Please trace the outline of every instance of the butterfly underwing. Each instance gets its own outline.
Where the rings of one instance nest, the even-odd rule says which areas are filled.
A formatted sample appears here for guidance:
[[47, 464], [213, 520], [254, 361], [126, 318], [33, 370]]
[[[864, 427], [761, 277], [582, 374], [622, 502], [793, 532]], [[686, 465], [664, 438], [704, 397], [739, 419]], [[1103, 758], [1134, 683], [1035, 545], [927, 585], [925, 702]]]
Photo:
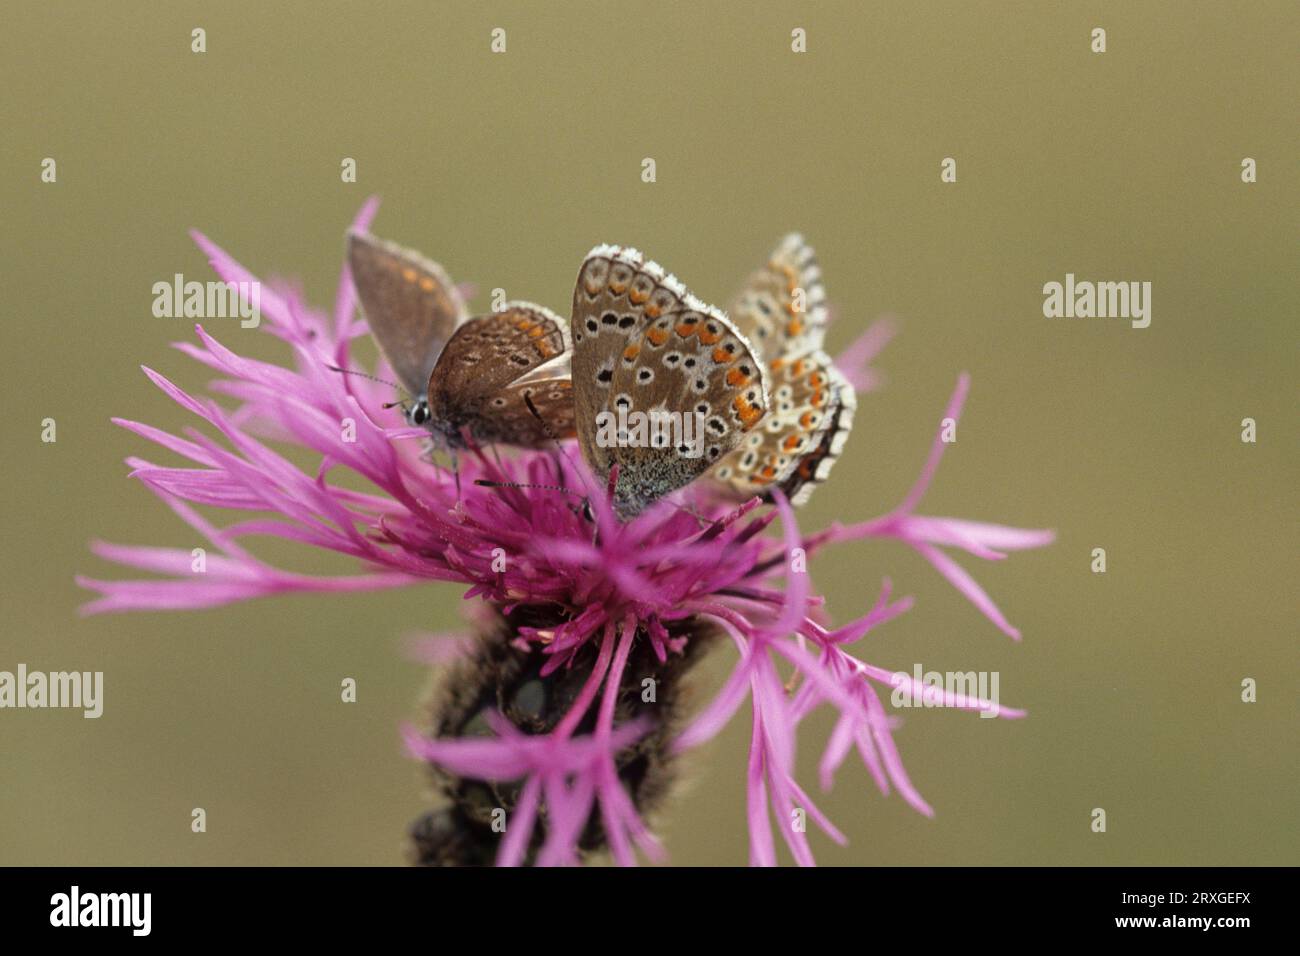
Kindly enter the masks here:
[[565, 321], [539, 305], [511, 302], [500, 311], [468, 319], [463, 301], [439, 264], [387, 241], [354, 230], [348, 237], [349, 263], [365, 317], [384, 356], [413, 400], [406, 413], [410, 423], [428, 428], [439, 446], [454, 449], [464, 447], [467, 439], [477, 444], [500, 443], [532, 447], [572, 434], [573, 416], [568, 364], [568, 335]]
[[818, 350], [795, 355], [787, 353], [769, 363], [773, 386], [770, 411], [758, 428], [748, 435], [739, 447], [717, 463], [709, 476], [738, 498], [770, 495], [772, 487], [780, 487], [793, 503], [804, 504], [812, 492], [812, 484], [824, 480], [847, 437], [855, 404], [853, 390], [825, 353]]
[[567, 327], [562, 319], [543, 307], [531, 303], [510, 302], [501, 311], [470, 318], [455, 331], [439, 357], [428, 381], [429, 427], [447, 448], [462, 448], [466, 431], [479, 444], [501, 443], [530, 448], [574, 434], [574, 411]]
[[415, 252], [362, 232], [353, 231], [348, 234], [348, 257], [350, 269], [366, 321], [381, 351], [404, 388], [416, 399], [424, 396], [437, 358], [456, 328], [467, 316], [466, 308], [455, 287], [441, 266]]
[[831, 366], [829, 371], [838, 399], [828, 416], [829, 423], [822, 433], [821, 439], [813, 450], [800, 458], [795, 468], [781, 483], [782, 491], [797, 508], [807, 502], [816, 486], [826, 481], [835, 462], [839, 458], [851, 430], [856, 409], [856, 395], [852, 386], [837, 369]]
[[[573, 354], [572, 367], [576, 430], [584, 457], [603, 483], [617, 465], [613, 507], [621, 519], [631, 518], [662, 497], [690, 482], [734, 449], [757, 426], [768, 408], [766, 371], [746, 337], [720, 311], [696, 299], [682, 283], [634, 249], [605, 245], [592, 249], [581, 266], [574, 294], [572, 317]], [[704, 432], [698, 445], [603, 441], [600, 418], [618, 414], [671, 415], [683, 422], [688, 415]]]
[[761, 346], [773, 386], [771, 407], [760, 428], [746, 437], [742, 445], [716, 464], [708, 477], [727, 494], [735, 498], [770, 497], [772, 488], [780, 487], [795, 506], [807, 502], [817, 484], [825, 481], [851, 430], [856, 401], [852, 386], [821, 349], [827, 317], [821, 274], [811, 247], [796, 233], [785, 236], [764, 266], [752, 274], [730, 308], [737, 326]]
[[739, 330], [751, 340], [768, 361], [783, 353], [800, 353], [822, 347], [828, 315], [820, 268], [813, 249], [799, 233], [784, 236], [764, 265], [749, 276], [742, 289], [729, 305], [728, 314]]

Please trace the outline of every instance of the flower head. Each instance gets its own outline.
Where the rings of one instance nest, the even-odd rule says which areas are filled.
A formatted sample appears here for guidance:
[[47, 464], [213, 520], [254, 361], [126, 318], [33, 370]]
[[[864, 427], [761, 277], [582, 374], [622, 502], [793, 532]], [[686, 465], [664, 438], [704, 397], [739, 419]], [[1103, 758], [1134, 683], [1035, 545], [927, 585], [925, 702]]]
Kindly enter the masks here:
[[[286, 343], [291, 362], [281, 365], [240, 357], [199, 326], [196, 341], [176, 347], [220, 374], [205, 396], [188, 392], [148, 367], [144, 373], [162, 392], [209, 427], [174, 435], [142, 423], [117, 419], [116, 423], [188, 461], [181, 467], [130, 457], [131, 476], [143, 482], [216, 550], [202, 574], [194, 574], [190, 550], [94, 543], [94, 552], [110, 561], [162, 575], [148, 580], [77, 579], [99, 595], [86, 612], [209, 607], [282, 592], [375, 590], [430, 582], [455, 582], [494, 614], [490, 651], [465, 652], [496, 664], [493, 705], [469, 700], [430, 737], [410, 726], [404, 733], [410, 753], [439, 768], [455, 800], [469, 781], [485, 781], [509, 796], [511, 821], [493, 851], [498, 863], [572, 864], [590, 847], [605, 844], [620, 864], [663, 855], [642, 817], [654, 793], [646, 767], [710, 740], [748, 699], [753, 729], [747, 781], [752, 863], [777, 861], [769, 820], [806, 812], [834, 840], [844, 839], [794, 779], [798, 726], [817, 706], [831, 706], [839, 715], [819, 768], [823, 787], [854, 748], [884, 794], [894, 787], [921, 813], [933, 812], [909, 781], [892, 738], [896, 726], [874, 689], [896, 679], [892, 671], [863, 662], [845, 648], [911, 607], [911, 598], [891, 602], [889, 583], [865, 617], [835, 630], [829, 625], [804, 566], [805, 556], [834, 543], [865, 538], [897, 539], [918, 551], [1000, 629], [1019, 637], [989, 597], [943, 548], [955, 548], [987, 560], [1050, 542], [1053, 534], [914, 513], [944, 451], [939, 439], [915, 486], [898, 507], [881, 518], [802, 537], [785, 496], [733, 506], [693, 488], [623, 524], [572, 444], [517, 455], [476, 447], [452, 470], [426, 458], [423, 431], [407, 425], [384, 384], [339, 370], [356, 368], [350, 343], [365, 332], [345, 265], [332, 317], [312, 310], [285, 286], [262, 291], [263, 328]], [[682, 728], [670, 708], [641, 708], [638, 696], [646, 680], [670, 686], [711, 636], [732, 642], [737, 662], [723, 688]], [[257, 558], [247, 546], [260, 537], [278, 537], [357, 558], [359, 573], [321, 578], [282, 570]], [[879, 324], [846, 353], [843, 371], [863, 389], [878, 381], [864, 366], [888, 339], [889, 326]], [[253, 275], [205, 237], [193, 234], [223, 281], [249, 282]], [[813, 862], [803, 830], [779, 827], [796, 862]], [[260, 513], [252, 519], [218, 526], [200, 514], [199, 507]], [[957, 419], [970, 381], [962, 375], [946, 416]], [[311, 451], [319, 463], [306, 471], [286, 455], [287, 448]], [[334, 479], [343, 470], [364, 478], [371, 488], [360, 492]], [[377, 206], [365, 205], [353, 227], [366, 230]], [[781, 679], [777, 664], [794, 669], [793, 687]], [[980, 701], [953, 699], [951, 706], [979, 707]]]

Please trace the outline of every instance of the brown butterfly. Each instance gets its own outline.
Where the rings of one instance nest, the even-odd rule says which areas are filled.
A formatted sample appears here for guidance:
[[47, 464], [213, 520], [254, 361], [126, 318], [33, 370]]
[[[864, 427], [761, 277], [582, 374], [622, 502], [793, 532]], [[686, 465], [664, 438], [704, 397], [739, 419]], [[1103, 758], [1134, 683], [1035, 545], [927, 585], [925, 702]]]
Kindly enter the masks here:
[[379, 347], [413, 401], [405, 410], [409, 423], [428, 428], [440, 448], [465, 448], [467, 438], [477, 444], [501, 443], [531, 448], [573, 434], [574, 416], [569, 369], [568, 329], [564, 320], [543, 307], [527, 302], [508, 302], [502, 310], [467, 319], [464, 303], [442, 267], [414, 252], [356, 230], [348, 234], [348, 259], [362, 310]]
[[[613, 494], [615, 512], [624, 519], [634, 516], [661, 497], [689, 483], [737, 447], [758, 424], [768, 408], [767, 373], [748, 340], [724, 314], [694, 297], [678, 280], [631, 248], [603, 245], [591, 250], [581, 267], [573, 297], [573, 372], [577, 434], [584, 458], [603, 482], [618, 468]], [[671, 423], [677, 431], [650, 428], [639, 441], [636, 429], [647, 420]]]

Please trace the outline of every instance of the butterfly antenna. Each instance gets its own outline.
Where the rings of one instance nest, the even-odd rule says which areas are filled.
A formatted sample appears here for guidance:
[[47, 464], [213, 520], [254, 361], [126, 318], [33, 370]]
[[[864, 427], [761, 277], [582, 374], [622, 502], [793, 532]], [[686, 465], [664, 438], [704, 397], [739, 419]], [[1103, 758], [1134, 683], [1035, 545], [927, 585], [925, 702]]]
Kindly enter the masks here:
[[[387, 385], [401, 392], [405, 393], [406, 391], [403, 387], [395, 383], [371, 374], [357, 370], [348, 369], [330, 364], [326, 366], [332, 370], [341, 374], [359, 376], [381, 384]], [[402, 403], [396, 402], [384, 406], [386, 409]]]
[[[554, 445], [556, 452], [568, 462], [573, 473], [578, 475], [590, 488], [590, 483], [584, 472], [580, 470], [548, 423], [540, 413], [528, 392], [524, 392], [523, 398], [526, 406], [542, 427], [544, 432]], [[590, 494], [582, 495], [569, 489], [559, 488], [564, 492], [580, 498], [583, 504], [581, 516], [592, 523], [596, 524], [595, 514], [592, 508]], [[594, 533], [593, 544], [597, 542], [599, 534], [598, 528]]]
[[498, 481], [487, 479], [475, 479], [474, 484], [483, 487], [548, 490], [560, 492], [578, 497], [585, 497], [579, 493], [560, 485], [532, 483]]
[[538, 421], [547, 437], [554, 445], [559, 454], [568, 461], [575, 474], [582, 474], [575, 462], [565, 449], [562, 443], [549, 424], [539, 412], [529, 393], [525, 392], [523, 397], [525, 404], [529, 411]]

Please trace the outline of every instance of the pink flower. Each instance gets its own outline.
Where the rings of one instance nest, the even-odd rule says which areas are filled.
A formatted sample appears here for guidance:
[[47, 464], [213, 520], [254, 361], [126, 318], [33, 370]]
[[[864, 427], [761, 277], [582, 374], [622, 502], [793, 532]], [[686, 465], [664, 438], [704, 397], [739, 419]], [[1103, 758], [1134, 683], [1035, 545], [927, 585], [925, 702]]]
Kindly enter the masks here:
[[[335, 369], [356, 367], [349, 343], [365, 333], [345, 265], [331, 317], [312, 311], [285, 285], [262, 290], [263, 329], [285, 342], [291, 359], [285, 366], [240, 357], [202, 328], [178, 349], [219, 373], [206, 395], [190, 393], [149, 367], [144, 372], [161, 391], [209, 427], [172, 435], [140, 422], [114, 421], [186, 461], [178, 467], [131, 457], [131, 474], [167, 503], [213, 552], [199, 563], [190, 549], [94, 544], [94, 553], [110, 561], [160, 575], [146, 580], [77, 579], [99, 595], [85, 612], [208, 607], [291, 591], [358, 591], [446, 581], [507, 617], [520, 609], [546, 609], [546, 618], [516, 627], [510, 646], [544, 659], [541, 675], [574, 674], [581, 689], [546, 733], [523, 733], [500, 712], [487, 715], [491, 737], [428, 738], [409, 726], [404, 733], [411, 754], [461, 778], [521, 783], [509, 825], [495, 850], [499, 864], [578, 862], [583, 832], [597, 821], [616, 863], [663, 857], [620, 770], [619, 756], [657, 731], [653, 718], [618, 719], [620, 695], [629, 687], [629, 660], [638, 646], [662, 664], [682, 654], [707, 624], [733, 642], [738, 662], [724, 686], [675, 739], [673, 750], [691, 749], [714, 737], [748, 699], [753, 727], [747, 787], [751, 863], [776, 863], [771, 814], [796, 862], [813, 863], [804, 831], [789, 821], [807, 815], [837, 842], [845, 840], [795, 780], [794, 761], [799, 725], [817, 706], [830, 706], [839, 716], [819, 767], [822, 787], [854, 748], [884, 794], [894, 787], [921, 813], [933, 813], [907, 777], [892, 737], [896, 727], [872, 685], [891, 685], [895, 672], [866, 663], [844, 648], [911, 607], [911, 598], [889, 603], [890, 583], [864, 618], [831, 631], [798, 553], [867, 537], [896, 539], [915, 549], [1006, 634], [1020, 636], [980, 587], [942, 548], [956, 548], [986, 560], [1051, 542], [1052, 533], [914, 513], [945, 450], [939, 437], [910, 494], [887, 516], [802, 537], [786, 498], [776, 491], [774, 504], [720, 505], [703, 491], [686, 489], [684, 507], [666, 502], [621, 525], [574, 448], [510, 455], [484, 449], [462, 458], [458, 477], [423, 458], [423, 431], [406, 426], [387, 386]], [[284, 571], [257, 558], [247, 546], [266, 536], [349, 555], [359, 562], [357, 574], [320, 577]], [[888, 324], [874, 326], [840, 360], [861, 388], [877, 382], [865, 366], [889, 338]], [[203, 235], [193, 234], [222, 280], [254, 282], [252, 274]], [[252, 519], [213, 525], [195, 506], [260, 513]], [[305, 449], [319, 458], [314, 470], [303, 470], [277, 448]], [[340, 470], [364, 477], [372, 490], [354, 491], [333, 479]], [[958, 418], [970, 381], [963, 374], [945, 417]], [[426, 642], [424, 653], [443, 661], [466, 648]], [[778, 658], [794, 668], [799, 687], [789, 691], [776, 670]], [[353, 224], [365, 230], [378, 208], [372, 199]], [[977, 709], [979, 701], [950, 699], [945, 704]], [[780, 538], [763, 534], [779, 517]]]
[[[838, 524], [808, 539], [809, 553], [828, 543], [870, 537], [894, 538], [917, 550], [961, 593], [998, 627], [1018, 641], [1021, 633], [1009, 623], [986, 593], [940, 546], [955, 547], [986, 560], [1000, 560], [1006, 557], [1005, 552], [1040, 547], [1054, 541], [1054, 532], [1047, 530], [1029, 530], [961, 519], [918, 516], [914, 512], [935, 474], [946, 448], [942, 430], [936, 434], [929, 456], [917, 480], [899, 505], [887, 515], [847, 527]], [[962, 373], [943, 417], [955, 424], [960, 417], [970, 383], [969, 375]]]

